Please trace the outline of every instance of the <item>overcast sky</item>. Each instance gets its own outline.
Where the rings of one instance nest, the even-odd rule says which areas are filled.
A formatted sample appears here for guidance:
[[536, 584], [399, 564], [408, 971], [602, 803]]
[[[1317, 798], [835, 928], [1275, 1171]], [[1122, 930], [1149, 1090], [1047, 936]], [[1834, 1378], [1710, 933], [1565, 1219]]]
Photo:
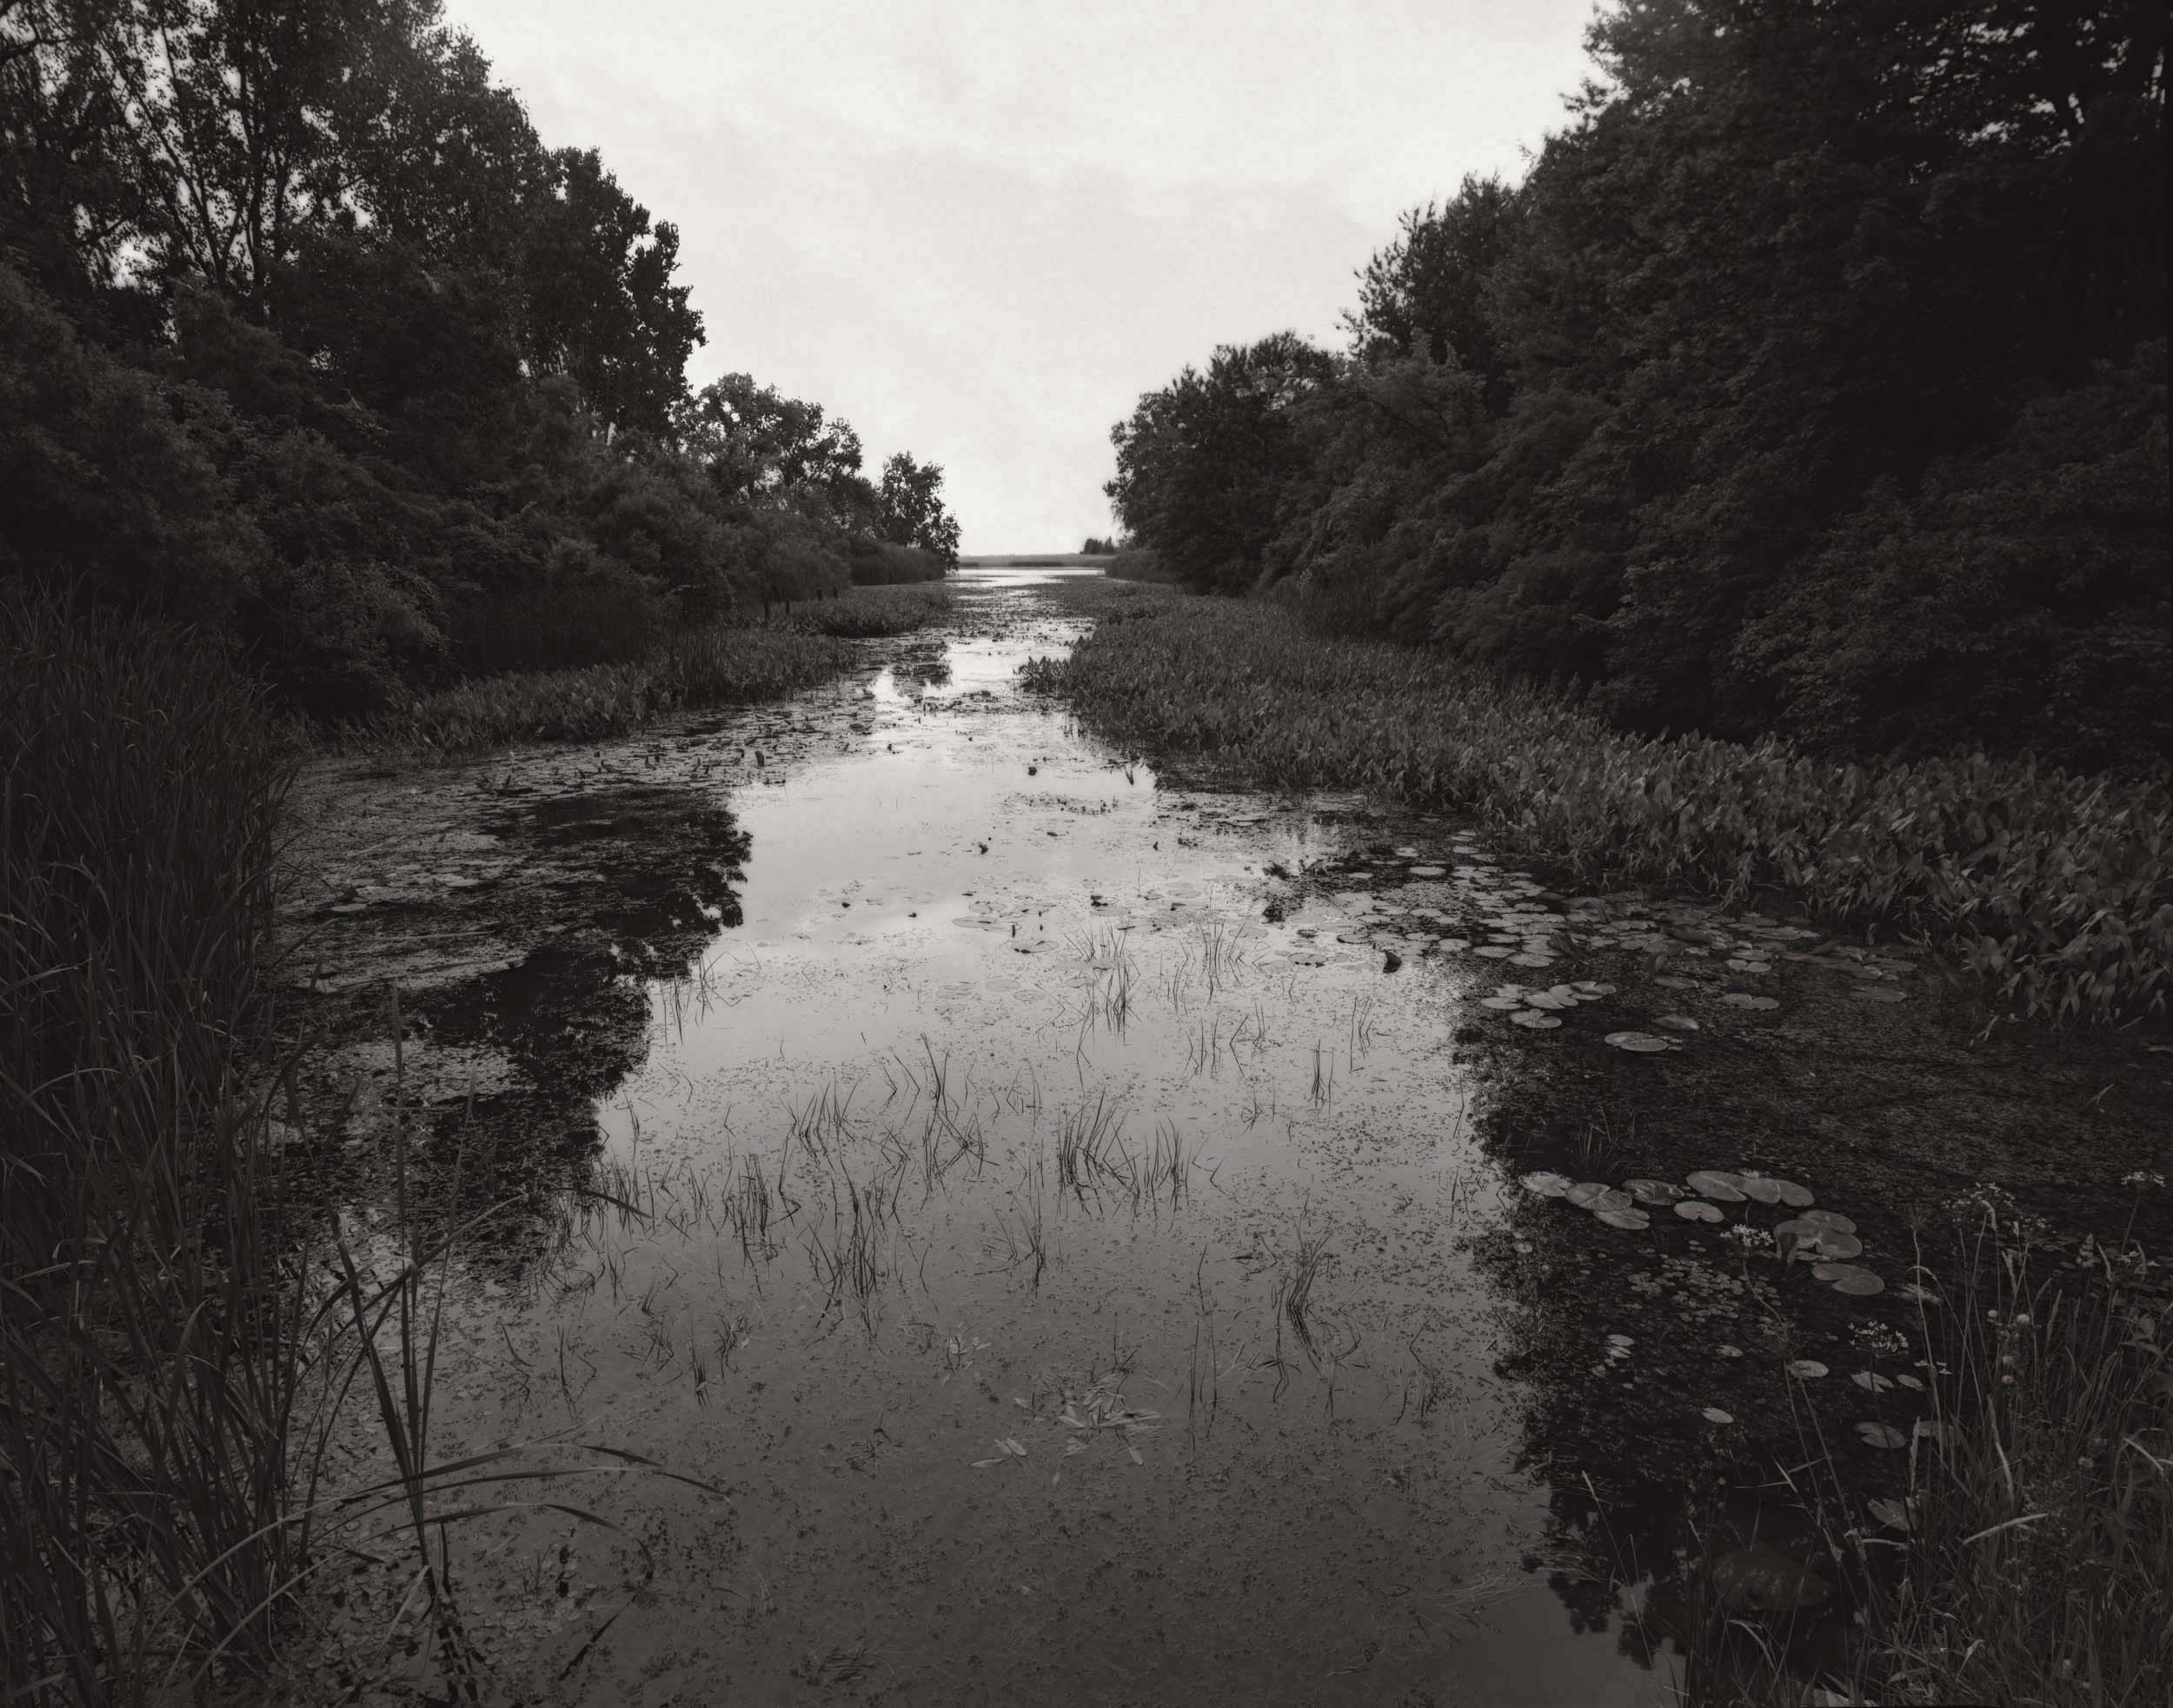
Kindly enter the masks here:
[[1339, 343], [1338, 315], [1354, 300], [1353, 271], [1392, 236], [1400, 209], [1451, 192], [1467, 170], [1518, 177], [1586, 69], [1580, 42], [1592, 0], [1211, 0], [1199, 4], [1035, 0], [891, 4], [807, 0], [447, 0], [552, 145], [596, 146], [627, 191], [682, 232], [681, 277], [708, 323], [694, 382], [739, 369], [847, 417], [862, 435], [871, 475], [897, 449], [941, 463], [967, 553], [1067, 549], [1113, 527], [1101, 487], [1112, 470], [1108, 427], [1186, 362], [1285, 327]]

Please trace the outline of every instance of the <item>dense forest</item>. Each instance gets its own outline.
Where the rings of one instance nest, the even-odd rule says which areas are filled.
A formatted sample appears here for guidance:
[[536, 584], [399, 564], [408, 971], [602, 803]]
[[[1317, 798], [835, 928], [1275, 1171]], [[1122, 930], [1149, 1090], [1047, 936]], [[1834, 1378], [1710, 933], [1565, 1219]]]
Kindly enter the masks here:
[[595, 150], [546, 145], [471, 39], [446, 25], [436, 1], [0, 0], [0, 575], [223, 634], [289, 707], [324, 721], [366, 720], [415, 690], [476, 673], [601, 663], [639, 655], [663, 634], [861, 583], [934, 578], [955, 560], [959, 528], [942, 505], [941, 469], [897, 455], [872, 479], [848, 424], [741, 373], [692, 390], [686, 369], [706, 329], [675, 276], [680, 234], [628, 195]]
[[2074, 768], [2153, 768], [2168, 756], [2169, 605], [2165, 169], [2166, 8], [2146, 0], [1614, 0], [1590, 28], [1594, 71], [1519, 184], [1468, 176], [1447, 203], [1415, 209], [1363, 272], [1341, 351], [1281, 333], [1188, 368], [1116, 428], [1115, 513], [1158, 569], [1201, 590], [1277, 592], [1332, 629], [1423, 641], [1512, 677], [1558, 683], [1630, 729], [1782, 735], [1829, 754], [2023, 749]]

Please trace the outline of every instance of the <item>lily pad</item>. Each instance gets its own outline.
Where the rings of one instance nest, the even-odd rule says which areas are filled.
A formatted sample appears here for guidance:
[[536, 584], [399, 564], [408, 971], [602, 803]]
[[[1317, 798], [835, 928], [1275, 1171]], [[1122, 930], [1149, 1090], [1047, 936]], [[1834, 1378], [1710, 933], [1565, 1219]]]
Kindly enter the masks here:
[[1527, 1190], [1542, 1196], [1560, 1198], [1567, 1195], [1576, 1184], [1565, 1175], [1550, 1171], [1534, 1171], [1521, 1176], [1521, 1183]]
[[1487, 1009], [1500, 1012], [1513, 1012], [1523, 1008], [1523, 1000], [1520, 997], [1499, 995], [1479, 999], [1479, 1006]]
[[1492, 960], [1508, 959], [1515, 951], [1512, 946], [1489, 944], [1480, 946], [1472, 952], [1479, 957]]
[[1574, 983], [1571, 987], [1582, 1000], [1595, 1000], [1613, 994], [1616, 988], [1612, 984], [1587, 980], [1580, 980]]
[[1863, 1242], [1857, 1236], [1829, 1229], [1822, 1232], [1816, 1239], [1817, 1249], [1823, 1257], [1831, 1259], [1849, 1259], [1861, 1255], [1864, 1250]]
[[1724, 1343], [1714, 1347], [1716, 1355], [1724, 1359], [1739, 1359], [1744, 1355], [1740, 1348], [1731, 1344]]
[[1708, 1406], [1703, 1410], [1701, 1414], [1706, 1420], [1718, 1425], [1726, 1425], [1735, 1422], [1732, 1414], [1717, 1406]]
[[1625, 1180], [1623, 1186], [1638, 1202], [1649, 1205], [1675, 1204], [1688, 1195], [1685, 1188], [1668, 1182], [1649, 1179], [1639, 1178]]
[[1795, 1181], [1776, 1177], [1775, 1183], [1779, 1191], [1781, 1203], [1790, 1207], [1800, 1210], [1814, 1203], [1814, 1194], [1810, 1189]]
[[1423, 865], [1408, 867], [1408, 875], [1414, 879], [1427, 880], [1437, 879], [1445, 875], [1445, 869], [1439, 866]]
[[1832, 1285], [1837, 1292], [1857, 1296], [1868, 1296], [1884, 1291], [1884, 1280], [1870, 1270], [1848, 1262], [1823, 1261], [1815, 1265], [1812, 1273], [1815, 1279]]
[[1616, 1190], [1603, 1183], [1588, 1181], [1573, 1185], [1565, 1195], [1572, 1206], [1581, 1208], [1591, 1207], [1610, 1193]]
[[1850, 1218], [1831, 1211], [1822, 1209], [1804, 1210], [1794, 1220], [1798, 1222], [1831, 1229], [1850, 1234], [1856, 1232], [1856, 1225]]
[[1924, 1388], [1924, 1383], [1917, 1377], [1905, 1373], [1899, 1373], [1894, 1379], [1900, 1386], [1911, 1391], [1923, 1392]]
[[1687, 1184], [1692, 1191], [1702, 1196], [1722, 1202], [1738, 1203], [1744, 1201], [1749, 1194], [1743, 1189], [1740, 1177], [1724, 1171], [1698, 1170], [1685, 1176]]
[[1912, 1433], [1917, 1439], [1930, 1439], [1941, 1447], [1951, 1447], [1961, 1440], [1961, 1432], [1954, 1425], [1942, 1420], [1918, 1418], [1914, 1424]]
[[1738, 1182], [1744, 1196], [1763, 1205], [1772, 1206], [1780, 1203], [1780, 1193], [1777, 1183], [1764, 1177], [1747, 1173], [1738, 1177]]
[[1829, 1366], [1817, 1359], [1799, 1359], [1789, 1361], [1784, 1367], [1787, 1374], [1800, 1379], [1807, 1379], [1823, 1377], [1830, 1373]]
[[1896, 1385], [1892, 1379], [1877, 1372], [1866, 1370], [1851, 1373], [1850, 1381], [1868, 1392], [1876, 1392], [1890, 1391]]
[[1874, 1498], [1866, 1502], [1866, 1510], [1872, 1518], [1883, 1525], [1908, 1532], [1912, 1529], [1911, 1515], [1906, 1503], [1891, 1499]]
[[1542, 1030], [1559, 1027], [1565, 1023], [1557, 1016], [1532, 1009], [1525, 1009], [1512, 1015], [1512, 1024], [1528, 1029]]
[[1595, 1213], [1606, 1212], [1627, 1212], [1633, 1208], [1632, 1194], [1618, 1188], [1611, 1188], [1592, 1200], [1585, 1206]]
[[1724, 994], [1719, 1000], [1724, 1004], [1741, 1009], [1754, 1010], [1771, 1010], [1780, 1007], [1778, 999], [1752, 993], [1731, 991]]
[[1718, 1224], [1724, 1220], [1724, 1213], [1715, 1205], [1699, 1199], [1687, 1198], [1674, 1204], [1675, 1213], [1685, 1219]]
[[1654, 1024], [1658, 1027], [1678, 1031], [1694, 1032], [1701, 1029], [1699, 1022], [1693, 1018], [1679, 1014], [1665, 1014], [1656, 1018]]
[[1937, 1296], [1918, 1283], [1911, 1282], [1904, 1285], [1898, 1290], [1901, 1297], [1917, 1303], [1937, 1306], [1942, 1302]]
[[1633, 1030], [1611, 1033], [1603, 1040], [1609, 1045], [1629, 1052], [1645, 1053], [1665, 1052], [1673, 1047], [1667, 1040], [1646, 1033]]
[[1613, 1227], [1626, 1230], [1644, 1229], [1650, 1226], [1650, 1214], [1643, 1209], [1609, 1207], [1594, 1211], [1596, 1219]]
[[1857, 1432], [1868, 1445], [1883, 1449], [1900, 1449], [1907, 1445], [1907, 1438], [1898, 1430], [1883, 1422], [1868, 1421], [1858, 1423], [1855, 1427]]

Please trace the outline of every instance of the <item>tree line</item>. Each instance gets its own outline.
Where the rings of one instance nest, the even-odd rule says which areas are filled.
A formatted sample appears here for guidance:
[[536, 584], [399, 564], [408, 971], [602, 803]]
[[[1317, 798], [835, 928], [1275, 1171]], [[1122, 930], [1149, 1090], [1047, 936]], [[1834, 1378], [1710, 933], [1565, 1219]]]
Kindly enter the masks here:
[[592, 663], [639, 654], [664, 632], [864, 582], [933, 578], [955, 562], [959, 530], [941, 499], [941, 468], [896, 455], [871, 479], [850, 425], [741, 373], [694, 390], [685, 370], [706, 329], [677, 276], [680, 231], [633, 199], [593, 150], [547, 146], [473, 40], [445, 23], [438, 0], [0, 0], [0, 573], [197, 622], [234, 641], [292, 706], [322, 718], [366, 718], [409, 690], [472, 672]]
[[1468, 176], [1449, 200], [1413, 209], [1361, 274], [1341, 350], [1286, 333], [1227, 347], [1149, 394], [1115, 430], [1111, 499], [1124, 530], [1193, 588], [1291, 597], [1332, 628], [1426, 642], [1512, 676], [1557, 682], [1627, 728], [1753, 736], [1774, 731], [1830, 753], [2023, 748], [2074, 768], [2152, 768], [2170, 757], [2165, 204], [2166, 9], [2128, 0], [1613, 0], [1589, 29], [1592, 71], [1520, 183]]

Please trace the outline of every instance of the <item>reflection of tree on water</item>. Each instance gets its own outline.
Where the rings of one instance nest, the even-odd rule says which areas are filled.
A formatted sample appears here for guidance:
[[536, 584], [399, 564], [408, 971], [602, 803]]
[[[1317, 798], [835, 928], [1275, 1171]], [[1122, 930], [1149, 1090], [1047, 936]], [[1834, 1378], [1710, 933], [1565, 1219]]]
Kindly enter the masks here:
[[643, 1063], [648, 1049], [651, 981], [684, 978], [717, 932], [741, 924], [739, 890], [750, 844], [728, 808], [706, 794], [642, 786], [602, 789], [552, 799], [501, 821], [500, 832], [550, 854], [592, 857], [538, 887], [540, 914], [523, 924], [546, 939], [515, 964], [431, 993], [417, 1007], [438, 1045], [474, 1048], [501, 1062], [507, 1085], [442, 1106], [433, 1113], [428, 1169], [449, 1187], [457, 1169], [461, 1215], [492, 1209], [488, 1249], [495, 1262], [520, 1267], [539, 1249], [564, 1193], [586, 1186], [603, 1139], [593, 1110]]
[[[1545, 1577], [1578, 1632], [1602, 1632], [1619, 1622], [1618, 1650], [1645, 1665], [1764, 1665], [1758, 1636], [1800, 1665], [1838, 1644], [1847, 1599], [1839, 1577], [1779, 1470], [1810, 1424], [1791, 1412], [1785, 1386], [1768, 1375], [1783, 1356], [1762, 1278], [1630, 1240], [1598, 1242], [1592, 1219], [1535, 1198], [1516, 1210], [1512, 1227], [1478, 1242], [1479, 1260], [1506, 1297], [1500, 1374], [1531, 1386], [1516, 1465], [1549, 1485], [1546, 1540], [1525, 1564]], [[1703, 1416], [1709, 1405], [1729, 1414], [1724, 1425]]]

